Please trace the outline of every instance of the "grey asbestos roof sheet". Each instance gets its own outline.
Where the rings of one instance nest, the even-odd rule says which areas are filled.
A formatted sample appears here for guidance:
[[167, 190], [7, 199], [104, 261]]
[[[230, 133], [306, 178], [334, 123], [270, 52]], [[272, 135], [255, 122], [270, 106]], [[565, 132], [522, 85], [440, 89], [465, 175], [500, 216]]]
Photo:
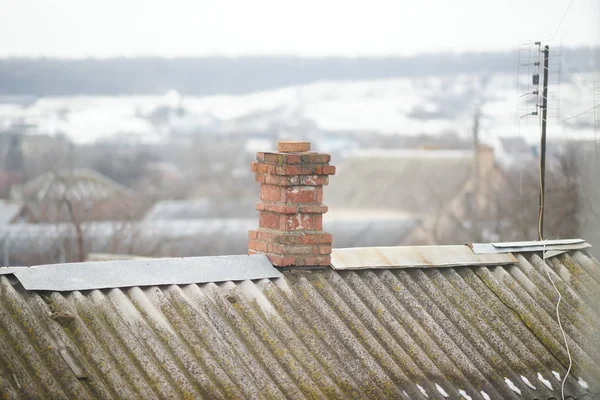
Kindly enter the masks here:
[[560, 398], [560, 379], [565, 375], [568, 360], [555, 314], [556, 297], [548, 272], [562, 294], [561, 315], [573, 362], [572, 375], [566, 380], [565, 393], [575, 398], [589, 397], [600, 389], [600, 311], [600, 284], [586, 271], [600, 267], [585, 251], [576, 250], [547, 260], [548, 271], [537, 253], [515, 254], [519, 263], [506, 266], [476, 266], [345, 271], [287, 271], [282, 278], [199, 284], [154, 286], [66, 292], [26, 291], [12, 275], [0, 276], [0, 393], [7, 398], [85, 399], [90, 398], [278, 398], [397, 399], [442, 398], [541, 399]]
[[127, 268], [123, 268], [123, 262], [117, 261], [89, 262], [43, 265], [19, 269], [12, 271], [26, 290], [68, 291], [160, 285], [234, 281], [253, 279], [276, 278], [281, 277], [281, 273], [273, 266], [265, 255], [242, 255], [207, 257], [170, 258], [156, 259], [130, 260], [127, 264]]

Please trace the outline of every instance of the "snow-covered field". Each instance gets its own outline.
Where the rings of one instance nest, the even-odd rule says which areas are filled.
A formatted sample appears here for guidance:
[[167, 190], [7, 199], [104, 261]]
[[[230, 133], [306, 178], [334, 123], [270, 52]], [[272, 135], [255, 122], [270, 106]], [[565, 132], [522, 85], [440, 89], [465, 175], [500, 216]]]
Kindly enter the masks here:
[[[474, 111], [480, 103], [482, 111], [481, 127], [482, 138], [509, 135], [521, 134], [529, 141], [536, 141], [539, 130], [539, 120], [535, 117], [517, 118], [524, 112], [517, 109], [525, 107], [524, 101], [519, 99], [514, 75], [494, 75], [485, 86], [479, 76], [462, 75], [449, 77], [436, 77], [417, 79], [394, 79], [348, 82], [323, 82], [237, 96], [188, 97], [171, 92], [161, 96], [83, 97], [43, 98], [26, 107], [14, 104], [0, 104], [0, 126], [8, 127], [12, 124], [25, 122], [33, 125], [38, 132], [53, 134], [63, 132], [77, 143], [87, 143], [116, 136], [147, 142], [160, 141], [170, 129], [179, 131], [232, 132], [268, 132], [288, 126], [296, 127], [309, 126], [319, 130], [356, 132], [365, 131], [389, 134], [440, 134], [451, 131], [467, 135], [472, 124]], [[591, 74], [578, 74], [581, 83], [571, 79], [551, 88], [548, 136], [566, 138], [593, 137], [593, 111], [563, 123], [559, 121], [593, 107], [593, 92], [589, 89], [599, 77]], [[186, 112], [182, 116], [169, 113], [166, 124], [153, 124], [147, 117], [159, 108], [171, 110], [181, 106]]]

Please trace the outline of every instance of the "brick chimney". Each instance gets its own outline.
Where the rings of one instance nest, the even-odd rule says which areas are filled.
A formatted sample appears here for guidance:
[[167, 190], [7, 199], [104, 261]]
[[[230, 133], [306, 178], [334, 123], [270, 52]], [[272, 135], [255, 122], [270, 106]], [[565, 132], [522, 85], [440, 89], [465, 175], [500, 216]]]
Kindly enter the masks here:
[[328, 185], [329, 175], [335, 174], [335, 167], [329, 165], [330, 155], [310, 152], [310, 142], [278, 142], [276, 153], [257, 152], [257, 161], [251, 164], [252, 171], [256, 173], [256, 181], [260, 182], [261, 202], [257, 203], [256, 208], [260, 213], [259, 228], [249, 231], [249, 254], [264, 253], [274, 265], [279, 267], [294, 266], [330, 266], [332, 236], [322, 230], [322, 216], [329, 209], [322, 203], [323, 195], [323, 185]]

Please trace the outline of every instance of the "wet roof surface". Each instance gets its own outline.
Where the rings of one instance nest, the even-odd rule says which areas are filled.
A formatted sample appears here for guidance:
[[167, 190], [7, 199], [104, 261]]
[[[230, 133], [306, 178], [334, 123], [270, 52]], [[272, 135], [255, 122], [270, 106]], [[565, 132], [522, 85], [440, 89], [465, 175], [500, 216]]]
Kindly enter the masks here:
[[287, 271], [282, 278], [216, 283], [155, 286], [68, 292], [26, 291], [13, 275], [0, 275], [0, 392], [7, 398], [128, 398], [424, 398], [504, 398], [560, 398], [560, 379], [564, 376], [568, 362], [555, 314], [556, 295], [548, 277], [548, 272], [562, 293], [561, 316], [574, 364], [573, 373], [566, 382], [566, 394], [581, 399], [598, 390], [600, 379], [600, 284], [587, 271], [600, 269], [600, 265], [581, 249], [547, 259], [548, 271], [538, 253], [514, 253], [519, 263], [501, 266], [475, 266], [347, 271]]

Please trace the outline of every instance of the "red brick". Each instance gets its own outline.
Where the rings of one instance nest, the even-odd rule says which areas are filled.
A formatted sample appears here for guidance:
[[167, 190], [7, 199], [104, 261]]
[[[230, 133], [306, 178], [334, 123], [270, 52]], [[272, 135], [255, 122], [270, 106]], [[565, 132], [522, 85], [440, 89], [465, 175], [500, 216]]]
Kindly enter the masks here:
[[318, 214], [297, 214], [295, 215], [282, 215], [282, 221], [281, 226], [285, 227], [285, 231], [306, 230], [322, 230], [322, 215]]
[[325, 255], [321, 256], [312, 256], [300, 257], [296, 257], [296, 261], [295, 266], [329, 266], [331, 262], [331, 259], [329, 255]]
[[282, 200], [290, 203], [314, 203], [316, 200], [316, 192], [315, 187], [307, 186], [293, 186], [289, 187], [286, 187], [285, 193], [285, 197], [282, 198]]
[[299, 185], [314, 186], [328, 185], [329, 177], [326, 175], [303, 175], [298, 177], [299, 179]]
[[259, 218], [259, 227], [263, 228], [274, 229], [280, 229], [281, 227], [280, 221], [281, 221], [279, 214], [266, 212], [261, 212]]
[[257, 153], [257, 160], [262, 162], [268, 163], [277, 164], [280, 159], [279, 154], [275, 153], [263, 153], [262, 154], [260, 161], [259, 158], [259, 154], [261, 154], [261, 153]]
[[299, 153], [306, 152], [310, 151], [310, 146], [311, 146], [310, 142], [302, 141], [281, 141], [277, 143], [277, 148], [278, 152], [285, 153]]
[[307, 204], [300, 204], [296, 205], [297, 207], [297, 212], [301, 213], [314, 214], [323, 214], [327, 212], [328, 211], [328, 207], [327, 206], [320, 203], [316, 203], [310, 204], [311, 203]]
[[299, 235], [295, 238], [296, 243], [301, 244], [332, 244], [332, 236], [328, 233], [322, 232], [320, 233], [314, 233]]
[[335, 166], [327, 165], [325, 166], [323, 166], [322, 169], [321, 174], [326, 175], [334, 175], [336, 171], [336, 167]]
[[272, 164], [262, 163], [258, 162], [255, 162], [251, 163], [251, 171], [256, 173], [275, 174], [276, 172], [276, 166]]
[[322, 215], [317, 215], [317, 217], [315, 217], [315, 230], [320, 231], [324, 230], [323, 229], [322, 224]]
[[328, 246], [319, 246], [318, 248], [319, 250], [319, 254], [324, 255], [331, 254], [332, 250], [332, 246], [330, 245]]
[[316, 202], [321, 203], [323, 200], [323, 188], [322, 186], [319, 186], [315, 187], [315, 200]]
[[268, 243], [267, 249], [269, 253], [278, 254], [285, 254], [285, 246], [281, 244], [273, 243]]
[[282, 252], [274, 252], [278, 254], [291, 255], [312, 255], [318, 252], [318, 246], [312, 245], [287, 245], [282, 248]]
[[298, 164], [302, 163], [301, 154], [287, 153], [268, 153], [259, 152], [257, 155], [257, 161], [272, 164], [282, 165], [291, 164]]
[[281, 187], [276, 185], [261, 184], [260, 189], [260, 196], [261, 200], [266, 201], [279, 201], [281, 198]]
[[249, 241], [248, 245], [248, 249], [251, 250], [258, 252], [263, 252], [263, 253], [267, 252], [267, 243], [263, 242], [255, 241], [251, 240], [253, 241]]
[[259, 232], [256, 230], [250, 230], [248, 233], [248, 239], [250, 240], [254, 240], [258, 239], [259, 235]]
[[281, 255], [267, 254], [267, 256], [273, 265], [276, 266], [282, 267], [287, 266], [292, 266], [297, 265], [297, 261], [296, 257], [292, 256], [285, 256]]
[[299, 176], [282, 176], [267, 174], [260, 173], [256, 173], [255, 180], [261, 183], [274, 185], [285, 186], [291, 186], [298, 185], [300, 181]]
[[283, 165], [279, 166], [278, 164], [275, 169], [275, 174], [280, 175], [299, 175], [301, 172], [301, 166], [297, 165]]
[[301, 160], [303, 164], [316, 164], [321, 163], [325, 164], [330, 162], [331, 157], [329, 154], [309, 153], [304, 153], [306, 154], [301, 154]]
[[283, 214], [295, 214], [299, 212], [299, 207], [294, 204], [289, 204], [278, 202], [258, 202], [255, 208], [259, 211], [266, 211], [274, 213]]
[[311, 244], [326, 244], [330, 245], [332, 242], [332, 238], [331, 234], [324, 232], [309, 231], [308, 233], [305, 231], [283, 231], [271, 230], [260, 228], [256, 230], [256, 237], [249, 238], [267, 242], [289, 245], [300, 244], [298, 245]]

